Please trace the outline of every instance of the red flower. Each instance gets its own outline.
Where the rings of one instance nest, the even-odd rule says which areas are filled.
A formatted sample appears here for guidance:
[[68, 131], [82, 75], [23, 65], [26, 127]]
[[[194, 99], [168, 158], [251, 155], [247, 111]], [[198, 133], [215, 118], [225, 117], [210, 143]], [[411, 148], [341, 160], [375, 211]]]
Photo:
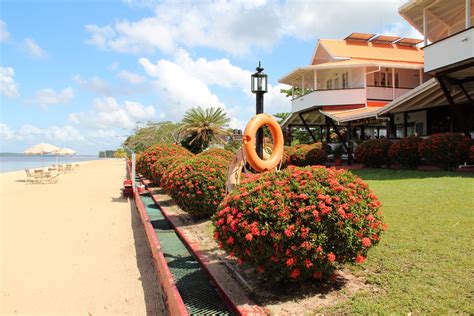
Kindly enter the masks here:
[[358, 264], [362, 264], [365, 260], [366, 258], [365, 257], [361, 255], [357, 255], [355, 259], [355, 262]]
[[295, 269], [291, 272], [290, 277], [294, 279], [298, 278], [300, 274], [300, 270], [299, 269]]
[[234, 243], [234, 239], [231, 235], [227, 240], [227, 243], [228, 245], [232, 245]]
[[295, 258], [292, 257], [292, 258], [287, 259], [286, 264], [287, 266], [291, 266], [295, 264], [296, 261]]
[[327, 255], [328, 257], [328, 259], [331, 263], [335, 261], [336, 257], [332, 252]]
[[371, 240], [369, 238], [365, 237], [361, 240], [363, 246], [366, 247], [370, 247], [372, 244]]
[[253, 239], [253, 235], [251, 233], [247, 233], [245, 237], [246, 240], [251, 241]]

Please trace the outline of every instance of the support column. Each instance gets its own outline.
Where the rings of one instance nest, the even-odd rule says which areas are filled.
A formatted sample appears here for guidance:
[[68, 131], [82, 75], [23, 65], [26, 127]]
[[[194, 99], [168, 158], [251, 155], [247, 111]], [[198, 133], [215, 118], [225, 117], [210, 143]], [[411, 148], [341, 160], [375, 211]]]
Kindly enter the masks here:
[[305, 95], [304, 94], [304, 87], [305, 83], [304, 79], [304, 75], [303, 74], [302, 79], [301, 96]]
[[405, 139], [408, 135], [407, 134], [407, 126], [408, 114], [409, 113], [405, 112], [403, 114], [403, 124], [404, 122], [403, 136]]
[[471, 0], [466, 0], [465, 7], [465, 28], [467, 29], [471, 27], [471, 20], [470, 16], [471, 12], [470, 13], [471, 5]]
[[299, 113], [299, 116], [304, 125], [311, 137], [314, 143], [318, 142], [317, 141], [315, 137], [307, 124], [303, 117], [301, 113]]
[[423, 8], [423, 26], [424, 42], [424, 46], [427, 46], [428, 44], [428, 23], [427, 8]]
[[423, 73], [423, 69], [419, 69], [419, 84], [421, 85], [423, 82], [423, 78], [424, 74]]
[[451, 120], [450, 121], [450, 132], [453, 132], [454, 128], [455, 112], [455, 107], [456, 105], [453, 98], [450, 93], [445, 80], [444, 77], [440, 76], [441, 77], [437, 77], [437, 79], [444, 94], [450, 105]]
[[326, 132], [325, 136], [326, 140], [326, 143], [329, 143], [330, 139], [330, 135], [329, 130], [330, 130], [329, 123], [329, 119], [330, 121], [329, 117], [325, 116], [325, 122]]
[[316, 92], [317, 89], [317, 70], [314, 70], [314, 87], [313, 87]]
[[392, 68], [392, 100], [395, 100], [395, 68]]

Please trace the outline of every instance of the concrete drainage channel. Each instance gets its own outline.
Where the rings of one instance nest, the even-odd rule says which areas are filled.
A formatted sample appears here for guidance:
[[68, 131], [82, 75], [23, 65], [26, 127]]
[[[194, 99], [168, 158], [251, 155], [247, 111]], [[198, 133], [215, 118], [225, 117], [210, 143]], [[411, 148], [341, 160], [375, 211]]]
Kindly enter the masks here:
[[[155, 265], [160, 269], [160, 260], [154, 252], [154, 248], [161, 253], [172, 276], [172, 280], [164, 280], [163, 274], [158, 273], [158, 277], [162, 283], [172, 283], [170, 284], [162, 284], [167, 300], [167, 304], [171, 314], [179, 308], [169, 305], [178, 305], [183, 303], [189, 315], [235, 315], [222, 298], [215, 287], [211, 284], [204, 271], [198, 262], [188, 250], [177, 234], [148, 193], [140, 195], [135, 192], [135, 199], [139, 198], [142, 203], [136, 201], [140, 213], [140, 207], [144, 208], [145, 213], [141, 215], [154, 257]], [[148, 220], [151, 225], [157, 238], [155, 248], [152, 244], [154, 236], [149, 236], [152, 232], [146, 226]], [[172, 292], [173, 282], [176, 287], [180, 297], [176, 298], [173, 304]], [[136, 180], [138, 185], [140, 184], [139, 180]]]

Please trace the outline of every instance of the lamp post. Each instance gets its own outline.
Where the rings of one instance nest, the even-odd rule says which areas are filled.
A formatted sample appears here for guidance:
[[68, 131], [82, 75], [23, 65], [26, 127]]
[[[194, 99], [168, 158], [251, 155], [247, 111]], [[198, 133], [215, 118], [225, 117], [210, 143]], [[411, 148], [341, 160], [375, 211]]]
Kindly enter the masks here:
[[[261, 67], [261, 63], [260, 61], [258, 67], [256, 68], [257, 72], [251, 75], [251, 91], [256, 94], [256, 114], [260, 114], [263, 113], [264, 101], [264, 95], [267, 91], [267, 75], [262, 72], [265, 69]], [[263, 129], [261, 128], [257, 131], [256, 142], [256, 151], [259, 157], [263, 160]]]

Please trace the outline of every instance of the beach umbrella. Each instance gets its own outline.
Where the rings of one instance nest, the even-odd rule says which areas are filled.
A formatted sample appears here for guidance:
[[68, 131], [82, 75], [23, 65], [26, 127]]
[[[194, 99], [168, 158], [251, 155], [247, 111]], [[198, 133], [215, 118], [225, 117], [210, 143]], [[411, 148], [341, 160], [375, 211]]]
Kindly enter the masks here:
[[66, 148], [60, 148], [59, 150], [55, 152], [57, 156], [57, 161], [56, 165], [58, 165], [58, 156], [66, 156], [75, 155], [76, 153], [76, 151], [72, 149]]
[[[40, 143], [25, 150], [24, 153], [27, 155], [43, 155], [56, 153], [60, 148], [56, 146], [50, 144], [44, 143]], [[43, 169], [44, 167], [44, 155], [43, 157]]]

